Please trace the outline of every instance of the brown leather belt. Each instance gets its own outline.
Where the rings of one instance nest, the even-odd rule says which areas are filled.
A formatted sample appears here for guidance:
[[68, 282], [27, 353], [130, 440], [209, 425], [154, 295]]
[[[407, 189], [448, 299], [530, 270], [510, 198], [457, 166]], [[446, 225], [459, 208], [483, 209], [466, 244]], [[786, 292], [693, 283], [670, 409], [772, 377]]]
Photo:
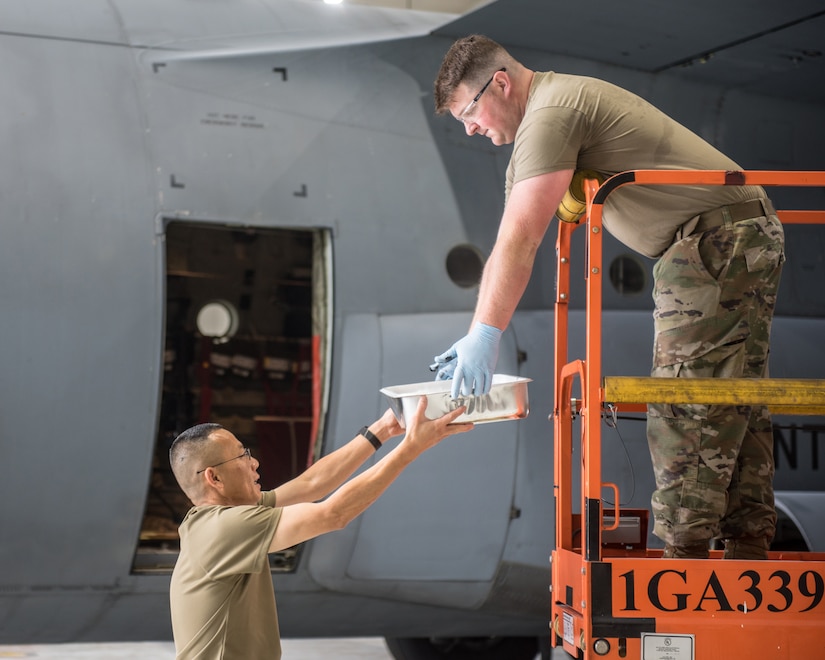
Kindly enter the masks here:
[[769, 215], [775, 213], [772, 203], [766, 199], [755, 199], [727, 206], [723, 206], [700, 214], [698, 222], [691, 232], [693, 234], [704, 232], [726, 224], [726, 222], [735, 223], [747, 219]]

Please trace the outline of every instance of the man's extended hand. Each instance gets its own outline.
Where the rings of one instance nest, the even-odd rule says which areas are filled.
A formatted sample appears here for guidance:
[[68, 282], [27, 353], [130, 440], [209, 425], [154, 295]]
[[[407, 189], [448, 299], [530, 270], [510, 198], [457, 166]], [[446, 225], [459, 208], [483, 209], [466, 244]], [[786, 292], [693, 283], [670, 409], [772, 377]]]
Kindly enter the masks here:
[[481, 323], [476, 323], [469, 334], [457, 342], [447, 352], [435, 357], [435, 366], [438, 370], [435, 380], [453, 379], [451, 395], [455, 399], [460, 396], [479, 395], [488, 393], [492, 384], [492, 379], [497, 361], [500, 340], [502, 331], [497, 328]]
[[455, 423], [455, 419], [461, 416], [466, 410], [466, 406], [462, 405], [438, 418], [433, 420], [426, 417], [427, 397], [422, 395], [419, 402], [414, 415], [409, 423], [404, 441], [416, 447], [419, 451], [423, 451], [437, 444], [443, 439], [451, 435], [468, 431], [474, 429], [474, 424], [469, 422]]

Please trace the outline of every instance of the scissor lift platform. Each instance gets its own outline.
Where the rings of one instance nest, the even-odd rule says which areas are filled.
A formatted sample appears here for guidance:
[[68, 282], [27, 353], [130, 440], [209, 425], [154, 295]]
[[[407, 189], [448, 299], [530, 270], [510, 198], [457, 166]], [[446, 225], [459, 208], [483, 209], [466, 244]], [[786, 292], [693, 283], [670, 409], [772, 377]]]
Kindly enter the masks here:
[[[647, 403], [767, 404], [774, 414], [825, 415], [825, 380], [793, 379], [678, 379], [601, 376], [602, 205], [611, 191], [625, 185], [712, 185], [825, 186], [824, 172], [643, 171], [619, 173], [600, 186], [598, 180], [585, 180], [586, 221], [578, 225], [559, 223], [555, 320], [554, 480], [557, 546], [552, 554], [551, 643], [577, 659], [690, 660], [772, 659], [789, 660], [825, 658], [825, 552], [770, 552], [766, 561], [723, 560], [721, 551], [711, 550], [710, 559], [662, 559], [662, 550], [647, 547], [648, 510], [602, 507], [604, 490], [613, 491], [613, 502], [620, 502], [618, 486], [602, 481], [600, 428], [603, 416], [620, 412], [645, 412]], [[579, 226], [587, 229], [585, 360], [567, 359], [571, 233]], [[580, 415], [580, 493], [573, 494], [573, 419]], [[825, 224], [824, 211], [778, 212], [783, 223]], [[575, 384], [581, 398], [571, 398]], [[573, 513], [576, 500], [582, 513]]]

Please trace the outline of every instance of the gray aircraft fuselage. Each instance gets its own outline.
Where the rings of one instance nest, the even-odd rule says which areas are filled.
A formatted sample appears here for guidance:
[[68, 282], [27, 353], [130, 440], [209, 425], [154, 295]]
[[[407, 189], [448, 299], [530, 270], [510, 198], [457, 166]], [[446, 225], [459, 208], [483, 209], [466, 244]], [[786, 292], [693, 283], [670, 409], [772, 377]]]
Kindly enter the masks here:
[[[22, 2], [0, 9], [0, 82], [2, 89], [0, 184], [0, 299], [5, 307], [0, 324], [0, 453], [5, 472], [0, 483], [0, 641], [5, 643], [169, 639], [168, 588], [176, 535], [151, 528], [148, 519], [165, 516], [172, 529], [186, 510], [163, 462], [173, 435], [208, 414], [259, 443], [255, 453], [277, 482], [277, 460], [295, 461], [294, 470], [344, 444], [387, 408], [380, 387], [430, 380], [427, 364], [467, 331], [476, 297], [473, 254], [483, 260], [495, 241], [509, 150], [466, 136], [460, 123], [433, 114], [431, 82], [451, 39], [432, 35], [426, 23], [392, 39], [397, 13], [362, 10], [325, 24], [320, 3], [226, 4], [100, 0], [69, 8], [58, 2]], [[428, 452], [367, 512], [345, 529], [307, 543], [272, 568], [284, 636], [378, 635], [412, 637], [540, 636], [547, 632], [549, 557], [553, 544], [552, 424], [553, 226], [540, 254], [530, 285], [503, 340], [497, 371], [532, 378], [528, 419], [483, 425]], [[532, 67], [599, 76], [637, 92], [719, 147], [747, 169], [825, 169], [821, 105], [768, 97], [531, 50], [514, 51]], [[788, 227], [787, 262], [774, 329], [772, 376], [822, 378], [825, 231], [818, 227]], [[604, 287], [604, 372], [647, 376], [652, 342], [650, 262], [608, 238], [604, 266], [623, 259], [642, 273], [632, 289]], [[777, 489], [822, 491], [817, 420], [778, 420]], [[652, 483], [643, 422], [627, 420], [606, 449], [607, 480], [618, 483], [630, 506], [648, 507]], [[213, 298], [228, 300], [240, 311], [243, 346], [200, 341], [193, 318], [200, 307]], [[584, 350], [584, 286], [574, 267], [572, 353]], [[823, 190], [781, 191], [773, 197], [779, 207], [825, 208]], [[245, 369], [242, 356], [277, 366]], [[288, 443], [301, 435], [288, 452], [266, 443]]]

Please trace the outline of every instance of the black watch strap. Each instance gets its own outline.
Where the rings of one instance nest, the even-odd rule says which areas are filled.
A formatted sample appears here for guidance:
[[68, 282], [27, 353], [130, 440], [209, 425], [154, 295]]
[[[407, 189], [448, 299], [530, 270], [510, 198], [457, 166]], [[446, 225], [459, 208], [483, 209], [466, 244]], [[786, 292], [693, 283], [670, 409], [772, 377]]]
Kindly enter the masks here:
[[376, 451], [381, 448], [382, 444], [378, 437], [369, 430], [367, 426], [364, 426], [359, 432], [359, 434], [366, 438], [373, 446]]

